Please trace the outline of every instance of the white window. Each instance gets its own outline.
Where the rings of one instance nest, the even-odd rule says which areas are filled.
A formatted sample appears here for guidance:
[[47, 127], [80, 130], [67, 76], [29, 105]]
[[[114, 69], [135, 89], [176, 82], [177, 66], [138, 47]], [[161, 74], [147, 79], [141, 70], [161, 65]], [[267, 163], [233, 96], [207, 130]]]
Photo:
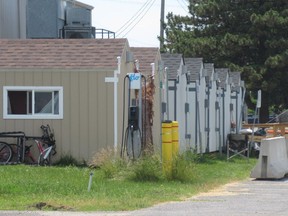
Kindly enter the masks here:
[[43, 87], [35, 86], [3, 86], [3, 115], [4, 119], [63, 119], [63, 87], [55, 86], [47, 86]]

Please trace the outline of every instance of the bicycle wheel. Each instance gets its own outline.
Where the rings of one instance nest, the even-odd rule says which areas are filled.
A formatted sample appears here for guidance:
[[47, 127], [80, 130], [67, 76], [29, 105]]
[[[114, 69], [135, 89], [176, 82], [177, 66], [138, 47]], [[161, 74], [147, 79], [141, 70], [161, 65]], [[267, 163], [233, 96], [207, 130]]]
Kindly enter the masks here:
[[18, 146], [17, 144], [9, 144], [11, 148], [12, 152], [12, 156], [10, 160], [10, 162], [16, 163], [20, 161], [21, 160], [21, 156], [19, 151]]
[[38, 165], [43, 166], [50, 166], [51, 164], [51, 155], [52, 147], [47, 147], [44, 151], [40, 153], [38, 160]]
[[4, 142], [0, 142], [0, 164], [6, 164], [11, 160], [12, 156], [12, 150], [10, 146], [8, 146], [10, 145]]
[[44, 158], [44, 154], [41, 154], [38, 159], [38, 165], [41, 166], [50, 166], [50, 157], [49, 156], [46, 158]]

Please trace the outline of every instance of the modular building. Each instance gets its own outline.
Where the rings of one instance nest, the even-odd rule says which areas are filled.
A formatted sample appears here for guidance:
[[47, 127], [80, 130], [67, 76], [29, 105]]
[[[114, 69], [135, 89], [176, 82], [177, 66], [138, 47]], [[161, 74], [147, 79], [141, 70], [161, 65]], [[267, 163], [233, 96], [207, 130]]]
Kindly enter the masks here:
[[[95, 153], [104, 148], [118, 148], [121, 140], [122, 117], [123, 97], [121, 93], [123, 89], [123, 80], [127, 73], [133, 71], [134, 60], [131, 54], [127, 39], [34, 39], [16, 40], [0, 39], [1, 50], [0, 63], [0, 95], [2, 119], [0, 127], [0, 131], [23, 131], [28, 135], [37, 136], [41, 135], [40, 125], [49, 124], [55, 131], [58, 158], [62, 155], [70, 155], [80, 161], [89, 161]], [[115, 92], [113, 83], [104, 82], [108, 76], [112, 82], [115, 77], [120, 80], [116, 86], [118, 101], [115, 106]]]

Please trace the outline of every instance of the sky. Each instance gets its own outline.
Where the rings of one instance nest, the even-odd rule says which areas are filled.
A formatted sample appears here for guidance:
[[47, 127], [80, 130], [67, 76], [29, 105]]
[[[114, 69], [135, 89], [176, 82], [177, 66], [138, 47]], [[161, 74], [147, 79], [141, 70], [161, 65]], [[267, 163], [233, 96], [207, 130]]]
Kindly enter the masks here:
[[[92, 25], [98, 29], [105, 29], [116, 33], [116, 38], [127, 38], [131, 47], [159, 47], [159, 41], [157, 38], [160, 34], [160, 22], [161, 0], [77, 0], [80, 2], [93, 6], [92, 15]], [[169, 11], [176, 15], [181, 15], [183, 16], [188, 15], [187, 0], [165, 0], [165, 18]]]

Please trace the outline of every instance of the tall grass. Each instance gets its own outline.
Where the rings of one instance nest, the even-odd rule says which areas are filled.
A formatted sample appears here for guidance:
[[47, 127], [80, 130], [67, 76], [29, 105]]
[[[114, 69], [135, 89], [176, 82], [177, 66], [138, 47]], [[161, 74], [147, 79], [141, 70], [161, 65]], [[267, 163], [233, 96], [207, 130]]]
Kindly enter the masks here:
[[[0, 210], [33, 210], [38, 209], [61, 210], [131, 210], [150, 206], [157, 203], [175, 200], [181, 200], [203, 191], [207, 191], [222, 184], [247, 178], [256, 160], [251, 158], [249, 163], [245, 159], [236, 158], [228, 162], [222, 157], [215, 155], [209, 155], [205, 156], [199, 161], [197, 157], [186, 155], [180, 156], [173, 166], [175, 170], [171, 180], [162, 175], [160, 158], [154, 155], [135, 162], [131, 162], [114, 160], [107, 162], [109, 166], [105, 162], [96, 168], [70, 166], [62, 167], [44, 167], [20, 165], [4, 166], [0, 166]], [[90, 172], [94, 173], [90, 192], [87, 190]], [[110, 174], [107, 173], [109, 169]]]

